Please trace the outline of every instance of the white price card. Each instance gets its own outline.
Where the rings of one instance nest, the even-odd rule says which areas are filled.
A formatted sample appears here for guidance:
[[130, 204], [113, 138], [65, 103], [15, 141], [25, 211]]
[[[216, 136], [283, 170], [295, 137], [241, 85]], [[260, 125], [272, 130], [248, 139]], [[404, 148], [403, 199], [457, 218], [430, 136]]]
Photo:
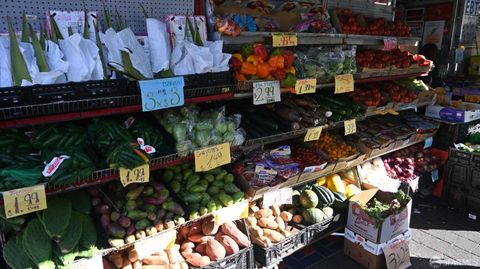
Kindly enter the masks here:
[[427, 149], [431, 147], [433, 143], [433, 137], [429, 137], [425, 140], [424, 149]]
[[78, 260], [74, 261], [71, 266], [71, 268], [76, 269], [103, 269], [103, 263], [102, 256], [103, 255], [99, 254], [89, 258], [85, 258]]
[[224, 223], [233, 221], [241, 219], [248, 217], [248, 201], [245, 200], [235, 204], [231, 206], [226, 207], [214, 212], [213, 211], [214, 220], [215, 224], [220, 225]]
[[397, 48], [398, 46], [398, 41], [396, 37], [384, 37], [384, 50], [393, 50]]
[[403, 269], [408, 268], [411, 264], [410, 259], [410, 255], [408, 243], [405, 239], [400, 241], [397, 241], [384, 247], [383, 251], [384, 251], [387, 267], [387, 269]]
[[280, 189], [271, 191], [268, 192], [263, 195], [263, 203], [264, 207], [268, 207], [272, 205], [292, 204], [292, 196], [293, 192], [292, 188], [284, 188]]
[[176, 237], [176, 230], [169, 230], [171, 231], [162, 232], [155, 235], [151, 237], [135, 242], [134, 246], [140, 260], [148, 256], [161, 250], [167, 249], [172, 247], [175, 243]]
[[261, 82], [254, 82], [253, 85], [253, 101], [254, 105], [259, 105], [277, 102], [281, 101], [280, 81], [263, 81]]

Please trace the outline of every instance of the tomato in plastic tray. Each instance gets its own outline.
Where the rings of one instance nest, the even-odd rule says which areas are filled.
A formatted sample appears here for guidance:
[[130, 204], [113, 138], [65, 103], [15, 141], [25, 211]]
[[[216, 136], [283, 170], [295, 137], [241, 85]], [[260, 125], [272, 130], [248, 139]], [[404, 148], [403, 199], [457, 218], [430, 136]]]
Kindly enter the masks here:
[[299, 148], [295, 148], [293, 155], [293, 160], [298, 163], [300, 164], [300, 168], [303, 169], [306, 167], [311, 166], [315, 166], [326, 162], [321, 154], [318, 153], [316, 149], [307, 147], [297, 147]]

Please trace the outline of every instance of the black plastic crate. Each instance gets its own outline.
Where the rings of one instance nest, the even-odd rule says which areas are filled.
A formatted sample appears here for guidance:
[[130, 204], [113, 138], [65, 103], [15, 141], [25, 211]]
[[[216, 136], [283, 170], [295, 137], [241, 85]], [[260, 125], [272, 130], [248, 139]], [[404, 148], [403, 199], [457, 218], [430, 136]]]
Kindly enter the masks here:
[[464, 164], [452, 162], [449, 161], [447, 168], [447, 176], [446, 180], [448, 184], [455, 184], [465, 186], [467, 186], [468, 182], [469, 182], [470, 168], [468, 164]]
[[472, 121], [473, 122], [454, 124], [440, 123], [439, 129], [434, 139], [434, 146], [443, 149], [447, 149], [452, 146], [456, 143], [464, 142], [467, 135], [468, 129], [469, 127], [474, 125], [480, 123], [480, 120]]
[[470, 167], [470, 179], [469, 183], [470, 187], [480, 192], [480, 168], [476, 167]]
[[472, 161], [472, 154], [469, 152], [462, 151], [454, 148], [451, 148], [449, 152], [449, 161], [465, 164], [469, 165]]
[[466, 209], [474, 213], [480, 214], [480, 197], [478, 196], [468, 195], [466, 198]]
[[463, 186], [451, 184], [447, 186], [447, 199], [448, 203], [454, 207], [460, 208], [464, 208], [465, 207], [468, 193], [467, 189]]
[[262, 247], [254, 244], [254, 251], [255, 261], [262, 266], [268, 267], [277, 264], [282, 261], [282, 259], [290, 255], [305, 246], [306, 235], [304, 230], [298, 230], [297, 232], [277, 243], [267, 248]]
[[19, 87], [11, 87], [7, 88], [0, 88], [0, 108], [6, 107], [10, 107], [26, 105], [31, 103], [31, 96], [30, 91], [26, 90], [28, 91], [23, 90], [23, 88]]

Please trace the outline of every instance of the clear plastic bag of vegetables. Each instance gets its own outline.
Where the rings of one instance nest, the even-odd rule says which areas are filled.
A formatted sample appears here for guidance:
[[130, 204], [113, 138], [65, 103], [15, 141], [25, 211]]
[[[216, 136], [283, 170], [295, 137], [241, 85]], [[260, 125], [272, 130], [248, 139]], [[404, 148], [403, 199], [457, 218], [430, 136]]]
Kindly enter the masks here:
[[320, 66], [320, 68], [326, 73], [322, 76], [316, 77], [325, 82], [331, 81], [335, 75], [341, 74], [343, 73], [344, 65], [345, 55], [341, 48], [333, 47], [319, 47], [311, 49], [318, 49], [318, 53], [315, 59], [316, 59]]
[[343, 70], [343, 74], [354, 74], [357, 72], [356, 57], [356, 46], [352, 46], [348, 47], [345, 47], [343, 51], [344, 55]]

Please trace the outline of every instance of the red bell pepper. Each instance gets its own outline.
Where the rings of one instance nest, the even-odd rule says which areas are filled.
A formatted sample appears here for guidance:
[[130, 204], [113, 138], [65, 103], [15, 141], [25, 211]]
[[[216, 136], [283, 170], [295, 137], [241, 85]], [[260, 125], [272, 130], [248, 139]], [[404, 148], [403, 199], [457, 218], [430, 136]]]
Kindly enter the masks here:
[[286, 70], [292, 66], [293, 66], [294, 60], [294, 53], [292, 51], [288, 50], [284, 50], [282, 51], [282, 55], [284, 58], [284, 66]]
[[259, 43], [255, 43], [253, 46], [253, 54], [259, 58], [263, 61], [266, 61], [268, 57], [268, 53], [267, 49], [263, 44]]
[[286, 78], [287, 76], [287, 72], [282, 68], [277, 68], [276, 70], [272, 72], [272, 76], [277, 80], [282, 80]]

